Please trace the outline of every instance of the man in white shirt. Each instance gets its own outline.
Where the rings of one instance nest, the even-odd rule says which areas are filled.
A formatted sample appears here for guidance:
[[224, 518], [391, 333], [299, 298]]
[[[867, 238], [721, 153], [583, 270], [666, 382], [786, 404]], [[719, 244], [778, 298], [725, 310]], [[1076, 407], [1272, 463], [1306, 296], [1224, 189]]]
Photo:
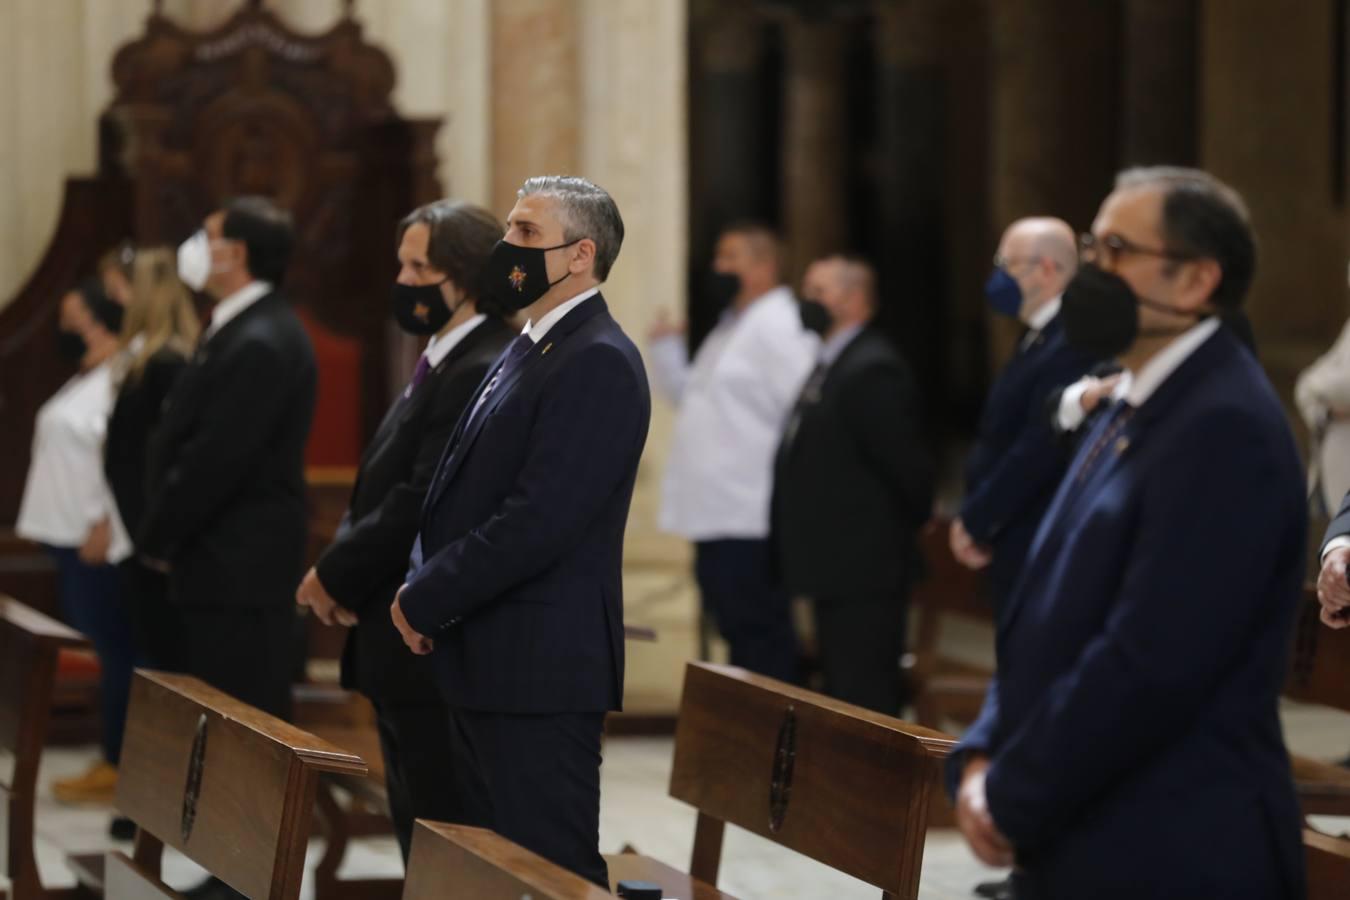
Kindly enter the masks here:
[[796, 679], [797, 651], [787, 593], [775, 586], [769, 546], [769, 510], [774, 454], [790, 411], [815, 360], [818, 340], [803, 328], [795, 299], [781, 280], [781, 248], [775, 233], [760, 224], [738, 224], [727, 228], [719, 238], [713, 262], [714, 282], [730, 302], [715, 328], [702, 343], [690, 366], [684, 336], [662, 319], [652, 332], [649, 353], [655, 387], [679, 408], [665, 477], [659, 525], [694, 542], [696, 575], [705, 610], [713, 616], [730, 647], [732, 664], [790, 682]]

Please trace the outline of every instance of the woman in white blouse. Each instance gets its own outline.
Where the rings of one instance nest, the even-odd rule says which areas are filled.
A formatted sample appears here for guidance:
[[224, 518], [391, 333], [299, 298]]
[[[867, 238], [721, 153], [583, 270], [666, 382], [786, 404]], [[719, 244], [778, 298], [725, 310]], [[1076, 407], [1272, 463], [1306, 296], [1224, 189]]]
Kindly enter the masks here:
[[129, 619], [121, 599], [116, 563], [130, 554], [130, 546], [104, 478], [102, 448], [113, 397], [111, 362], [117, 351], [122, 306], [110, 300], [95, 280], [67, 293], [60, 302], [58, 349], [79, 366], [77, 372], [38, 410], [30, 465], [16, 527], [19, 536], [42, 544], [56, 561], [61, 609], [68, 622], [91, 639], [99, 658], [103, 759], [84, 775], [53, 786], [58, 799], [74, 802], [112, 801], [134, 656], [134, 645]]

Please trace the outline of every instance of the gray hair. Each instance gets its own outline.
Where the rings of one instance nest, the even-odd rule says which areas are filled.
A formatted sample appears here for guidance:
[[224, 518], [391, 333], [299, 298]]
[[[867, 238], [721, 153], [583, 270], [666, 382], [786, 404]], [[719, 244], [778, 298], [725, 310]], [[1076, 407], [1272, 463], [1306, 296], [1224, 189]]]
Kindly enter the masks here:
[[1156, 188], [1163, 192], [1162, 234], [1169, 251], [1188, 259], [1209, 258], [1218, 262], [1223, 276], [1209, 299], [1220, 308], [1235, 309], [1241, 304], [1252, 282], [1256, 266], [1257, 247], [1246, 205], [1238, 192], [1209, 173], [1198, 169], [1169, 166], [1127, 168], [1116, 176], [1116, 189]]
[[624, 225], [616, 204], [606, 191], [583, 177], [565, 175], [534, 176], [526, 180], [517, 193], [520, 198], [532, 195], [551, 197], [558, 202], [560, 221], [563, 227], [564, 239], [567, 243], [589, 237], [596, 245], [594, 271], [597, 280], [604, 281], [618, 255], [624, 237]]

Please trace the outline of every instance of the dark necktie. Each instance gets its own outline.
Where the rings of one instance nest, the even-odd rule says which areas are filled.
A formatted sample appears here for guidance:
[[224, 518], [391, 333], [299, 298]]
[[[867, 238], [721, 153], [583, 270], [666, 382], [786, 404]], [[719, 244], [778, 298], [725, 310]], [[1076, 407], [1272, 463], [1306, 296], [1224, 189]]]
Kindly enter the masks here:
[[1075, 474], [1075, 486], [1081, 487], [1099, 464], [1108, 447], [1116, 444], [1114, 452], [1118, 455], [1128, 447], [1128, 439], [1122, 436], [1122, 432], [1135, 412], [1135, 407], [1124, 401], [1117, 401], [1108, 414], [1110, 419], [1084, 457]]
[[430, 369], [430, 364], [427, 356], [424, 353], [419, 359], [404, 394], [405, 398], [409, 397], [420, 385], [425, 379]]
[[502, 380], [518, 367], [521, 361], [535, 345], [533, 340], [527, 334], [521, 333], [507, 347], [497, 371], [479, 396], [467, 422], [471, 424], [481, 408]]
[[828, 372], [828, 364], [821, 362], [816, 365], [807, 379], [791, 414], [785, 433], [783, 442], [786, 449], [790, 450], [798, 431], [807, 408], [819, 401], [822, 386]]

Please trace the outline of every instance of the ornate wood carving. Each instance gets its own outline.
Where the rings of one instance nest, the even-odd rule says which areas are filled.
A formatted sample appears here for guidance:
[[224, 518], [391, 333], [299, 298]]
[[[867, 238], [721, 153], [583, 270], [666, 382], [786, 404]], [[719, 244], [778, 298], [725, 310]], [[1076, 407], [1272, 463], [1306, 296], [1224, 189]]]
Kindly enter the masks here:
[[411, 207], [439, 196], [434, 141], [440, 121], [400, 118], [390, 100], [396, 77], [389, 55], [366, 41], [347, 1], [345, 17], [324, 34], [299, 34], [255, 1], [218, 28], [198, 34], [176, 25], [154, 4], [142, 36], [120, 48], [111, 65], [115, 98], [100, 120], [100, 170], [95, 178], [69, 180], [59, 230], [36, 274], [0, 317], [0, 524], [14, 521], [27, 465], [33, 415], [70, 371], [53, 354], [57, 302], [61, 291], [92, 270], [99, 253], [128, 235], [141, 245], [178, 243], [196, 228], [205, 214], [233, 195], [268, 194], [291, 210], [297, 222], [297, 245], [286, 286], [310, 324], [360, 342], [362, 398], [349, 398], [363, 436], [372, 430], [387, 403], [387, 286], [394, 278], [393, 226]]

